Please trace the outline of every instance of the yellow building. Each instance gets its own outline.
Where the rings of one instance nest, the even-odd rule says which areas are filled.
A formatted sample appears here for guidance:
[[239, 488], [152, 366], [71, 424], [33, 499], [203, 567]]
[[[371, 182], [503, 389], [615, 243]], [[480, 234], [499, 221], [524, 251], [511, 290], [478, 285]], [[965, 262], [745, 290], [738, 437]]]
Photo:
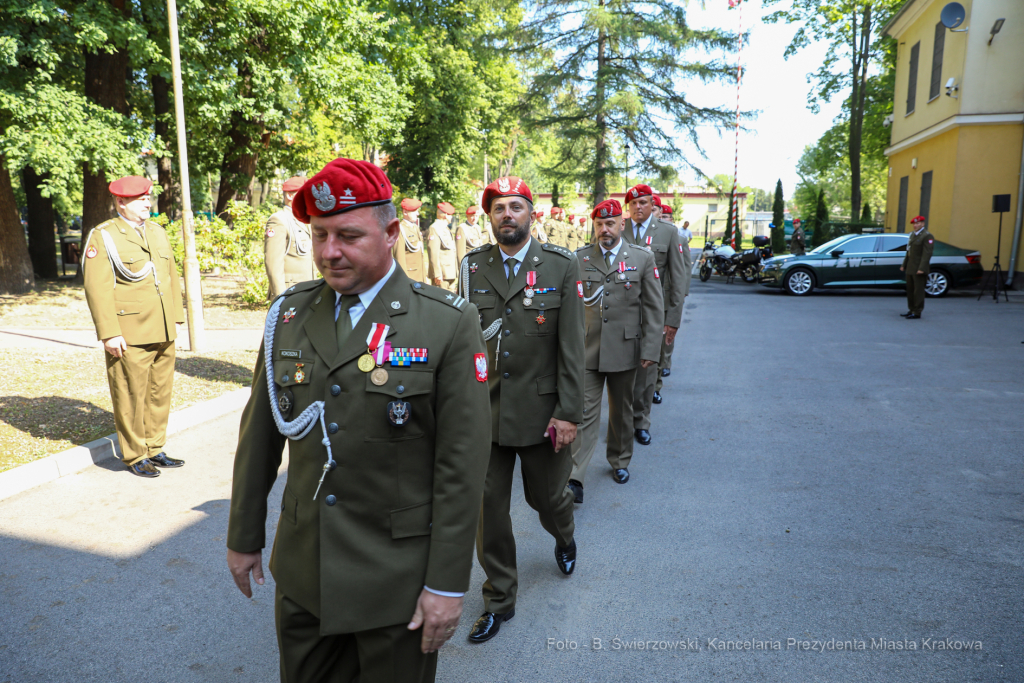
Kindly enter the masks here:
[[914, 215], [925, 215], [929, 231], [939, 240], [964, 248], [980, 250], [986, 269], [992, 266], [996, 252], [999, 215], [992, 213], [993, 194], [1011, 194], [1010, 211], [1003, 216], [1001, 265], [1007, 273], [1024, 269], [1020, 241], [1024, 175], [1024, 0], [960, 0], [967, 17], [955, 31], [943, 26], [939, 16], [949, 0], [909, 0], [882, 31], [898, 41], [891, 145], [887, 150], [889, 172], [885, 226], [888, 232], [906, 232]]

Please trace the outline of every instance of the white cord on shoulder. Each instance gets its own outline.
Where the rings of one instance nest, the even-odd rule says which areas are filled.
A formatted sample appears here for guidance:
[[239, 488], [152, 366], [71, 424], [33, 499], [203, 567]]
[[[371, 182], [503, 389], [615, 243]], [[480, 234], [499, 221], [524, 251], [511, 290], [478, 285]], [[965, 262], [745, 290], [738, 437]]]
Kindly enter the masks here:
[[99, 229], [112, 270], [114, 277], [114, 288], [117, 284], [118, 275], [124, 280], [134, 283], [140, 282], [152, 274], [156, 278], [155, 265], [150, 259], [139, 272], [134, 272], [124, 266], [118, 252], [113, 238], [105, 229], [93, 228], [87, 238], [85, 244], [89, 244], [94, 233]]
[[[273, 346], [278, 314], [284, 297], [280, 297], [272, 305], [267, 315], [264, 336], [265, 367], [271, 411], [278, 430], [281, 434], [292, 440], [300, 440], [310, 432], [318, 420], [322, 428], [323, 436], [322, 443], [327, 451], [327, 460], [324, 466], [324, 475], [335, 466], [330, 440], [327, 433], [324, 416], [324, 401], [314, 401], [303, 412], [290, 422], [286, 421], [281, 414], [273, 371]], [[319, 485], [313, 499], [315, 500], [319, 489]]]
[[[461, 266], [462, 293], [463, 299], [469, 300], [469, 255], [467, 254], [463, 259]], [[487, 342], [500, 332], [503, 322], [503, 318], [499, 317], [486, 328], [482, 331], [483, 337]], [[495, 368], [497, 368], [498, 351], [500, 348], [500, 337], [496, 345], [495, 360]]]
[[584, 298], [584, 304], [587, 306], [592, 306], [599, 302], [599, 301], [603, 296], [604, 289], [604, 285], [601, 285], [598, 289], [592, 296]]

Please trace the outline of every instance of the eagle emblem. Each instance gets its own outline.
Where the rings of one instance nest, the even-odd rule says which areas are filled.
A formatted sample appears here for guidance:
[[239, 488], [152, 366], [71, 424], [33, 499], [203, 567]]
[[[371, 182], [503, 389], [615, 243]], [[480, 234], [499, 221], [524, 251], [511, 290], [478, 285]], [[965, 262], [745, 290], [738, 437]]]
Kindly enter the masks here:
[[325, 212], [334, 209], [336, 205], [336, 199], [326, 181], [325, 180], [319, 189], [315, 183], [311, 186], [312, 193], [316, 200], [315, 205], [319, 210]]
[[500, 178], [498, 181], [498, 186], [499, 192], [503, 193], [507, 193], [511, 190], [509, 178]]

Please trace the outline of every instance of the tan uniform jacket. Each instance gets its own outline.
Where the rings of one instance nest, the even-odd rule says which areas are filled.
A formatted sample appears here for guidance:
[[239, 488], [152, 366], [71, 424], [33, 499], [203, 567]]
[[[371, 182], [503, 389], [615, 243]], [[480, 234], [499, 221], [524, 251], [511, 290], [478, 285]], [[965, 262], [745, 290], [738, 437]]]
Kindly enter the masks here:
[[531, 231], [531, 236], [542, 243], [549, 243], [549, 237], [546, 228], [541, 224], [535, 221], [532, 226]]
[[567, 248], [568, 249], [565, 229], [565, 225], [559, 221], [553, 219], [546, 222], [547, 231], [550, 243]]
[[477, 224], [470, 224], [466, 222], [461, 223], [458, 227], [455, 234], [457, 258], [460, 263], [465, 256], [467, 251], [481, 247], [487, 244], [493, 243], [487, 231], [481, 228], [479, 218]]
[[[83, 261], [85, 292], [99, 341], [122, 335], [128, 345], [137, 346], [176, 340], [175, 323], [185, 323], [180, 280], [173, 257], [173, 253], [164, 229], [152, 221], [145, 221], [145, 239], [122, 218], [118, 217], [101, 224], [90, 233]], [[111, 236], [122, 266], [133, 273], [141, 272], [149, 261], [154, 264], [156, 271], [135, 284], [114, 273], [101, 231]]]
[[429, 284], [428, 278], [430, 265], [429, 258], [422, 239], [419, 226], [403, 219], [399, 221], [401, 233], [393, 249], [393, 256], [399, 265], [412, 280]]
[[296, 220], [290, 208], [286, 207], [271, 215], [266, 224], [264, 241], [265, 263], [269, 284], [269, 298], [273, 299], [295, 284], [313, 279], [318, 275], [313, 263], [311, 234], [309, 226]]
[[[644, 248], [623, 243], [610, 268], [606, 263], [599, 245], [589, 245], [577, 251], [586, 302], [603, 287], [603, 293], [586, 306], [585, 322], [586, 338], [586, 369], [606, 373], [619, 372], [636, 368], [641, 360], [657, 361], [660, 356], [664, 318], [664, 302], [662, 288], [654, 273], [655, 261], [653, 254]], [[635, 270], [618, 271], [620, 262]]]
[[[683, 255], [680, 248], [678, 233], [673, 225], [652, 219], [648, 228], [641, 240], [641, 245], [646, 246], [653, 252], [663, 289], [665, 310], [665, 326], [679, 328], [682, 319], [684, 282], [684, 268]], [[633, 223], [631, 219], [627, 219], [622, 235], [626, 242], [631, 244], [635, 242]]]
[[457, 256], [456, 242], [450, 230], [446, 221], [438, 219], [429, 226], [427, 243], [429, 251], [430, 273], [431, 278], [441, 278], [445, 280], [457, 280], [459, 262]]
[[[477, 380], [475, 356], [485, 353], [474, 306], [448, 298], [448, 292], [411, 280], [397, 268], [338, 351], [335, 317], [335, 293], [327, 284], [303, 283], [283, 300], [273, 345], [274, 380], [278, 391], [290, 391], [294, 404], [284, 418], [291, 421], [316, 400], [325, 402], [325, 419], [337, 467], [327, 473], [316, 500], [312, 500], [327, 459], [320, 422], [303, 439], [289, 441], [288, 472], [270, 567], [280, 591], [321, 620], [321, 634], [348, 633], [408, 622], [424, 585], [439, 591], [463, 592], [468, 590], [479, 508], [491, 445], [486, 382]], [[255, 368], [252, 395], [242, 415], [234, 468], [227, 546], [241, 553], [264, 548], [268, 495], [278, 475], [285, 438], [277, 429], [270, 408], [263, 347]], [[396, 368], [385, 362], [388, 382], [377, 387], [356, 363], [367, 350], [366, 338], [373, 322], [391, 325], [387, 339], [395, 347], [426, 347], [429, 361]], [[390, 424], [388, 404], [400, 400], [410, 403], [409, 419], [402, 427]], [[297, 363], [303, 363], [303, 373], [296, 378]]]
[[[502, 330], [487, 342], [490, 379], [490, 402], [492, 417], [492, 441], [504, 446], [527, 446], [542, 443], [550, 417], [579, 424], [583, 415], [584, 322], [583, 303], [578, 291], [579, 273], [574, 254], [560, 247], [531, 240], [527, 255], [511, 285], [507, 281], [499, 246], [493, 245], [467, 253], [469, 275], [468, 292], [470, 300], [479, 308], [481, 329], [485, 330], [498, 318], [502, 319]], [[537, 293], [527, 305], [524, 294], [529, 271], [537, 272], [536, 289], [555, 288], [551, 292]], [[466, 291], [461, 282], [459, 292]]]
[[934, 237], [924, 228], [919, 234], [910, 233], [907, 250], [902, 266], [903, 265], [906, 274], [914, 275], [921, 270], [926, 276], [930, 271], [930, 261], [934, 248]]
[[565, 247], [571, 251], [575, 251], [585, 245], [580, 242], [580, 234], [576, 227], [570, 224], [564, 224], [565, 230]]

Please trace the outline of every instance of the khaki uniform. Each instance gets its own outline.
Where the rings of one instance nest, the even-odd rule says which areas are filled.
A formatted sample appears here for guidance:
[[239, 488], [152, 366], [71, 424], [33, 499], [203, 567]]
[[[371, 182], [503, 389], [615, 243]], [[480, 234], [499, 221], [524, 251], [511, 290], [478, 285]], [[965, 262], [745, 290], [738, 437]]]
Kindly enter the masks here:
[[548, 233], [544, 225], [536, 221], [535, 221], [531, 229], [531, 236], [535, 239], [543, 244], [548, 243], [550, 240]]
[[[520, 457], [526, 502], [539, 513], [541, 524], [563, 549], [572, 543], [574, 531], [573, 496], [567, 485], [572, 463], [569, 446], [556, 453], [546, 432], [551, 417], [578, 424], [583, 421], [584, 307], [577, 286], [579, 273], [575, 255], [563, 248], [531, 240], [524, 260], [510, 285], [497, 244], [467, 253], [468, 283], [460, 283], [460, 290], [479, 308], [481, 328], [486, 331], [500, 319], [502, 327], [487, 341], [491, 416], [491, 451], [477, 540], [477, 557], [487, 576], [483, 590], [486, 611], [502, 614], [514, 609], [518, 587], [515, 546], [510, 513], [511, 491], [516, 455]], [[524, 293], [529, 271], [537, 272], [534, 296], [527, 302]]]
[[[397, 267], [339, 349], [334, 291], [325, 283], [311, 282], [298, 285], [280, 301], [272, 347], [273, 388], [279, 397], [286, 396], [291, 405], [281, 409], [283, 420], [293, 420], [316, 401], [323, 401], [325, 435], [318, 419], [305, 437], [289, 441], [289, 465], [270, 565], [277, 587], [277, 626], [283, 681], [381, 679], [379, 670], [365, 668], [365, 661], [392, 668], [385, 680], [431, 680], [436, 656], [419, 653], [421, 631], [405, 631], [424, 585], [438, 591], [465, 592], [469, 585], [474, 539], [490, 441], [487, 384], [477, 379], [477, 355], [485, 353], [476, 308], [440, 289], [411, 280]], [[234, 469], [227, 546], [237, 552], [254, 552], [266, 547], [267, 497], [276, 480], [286, 439], [275, 425], [263, 347], [258, 355], [251, 397], [242, 415]], [[387, 339], [394, 348], [427, 348], [427, 362], [395, 367], [385, 360], [386, 382], [378, 386], [356, 363], [368, 351], [366, 339], [374, 322], [391, 326]], [[336, 466], [325, 471], [327, 452], [322, 440], [328, 438]], [[395, 404], [405, 402], [405, 419], [396, 424]]]
[[457, 258], [460, 264], [468, 251], [474, 249], [493, 243], [488, 232], [481, 228], [479, 217], [476, 224], [471, 224], [467, 221], [460, 224], [457, 229], [455, 234]]
[[[648, 228], [640, 240], [640, 244], [647, 247], [653, 252], [656, 266], [663, 289], [665, 312], [664, 326], [679, 328], [681, 323], [683, 307], [683, 294], [685, 282], [683, 255], [680, 250], [678, 233], [674, 226], [652, 218]], [[646, 369], [638, 369], [634, 391], [634, 429], [650, 429], [650, 414], [657, 376], [661, 373], [655, 364]], [[622, 234], [624, 240], [631, 244], [636, 242], [632, 219], [627, 219]]]
[[790, 248], [790, 253], [794, 255], [805, 255], [805, 236], [802, 227], [796, 227], [791, 235]]
[[[683, 258], [683, 275], [684, 283], [682, 296], [684, 301], [689, 292], [692, 275], [692, 268], [693, 264], [689, 244], [690, 240], [680, 235], [679, 238], [679, 245]], [[663, 379], [661, 375], [661, 370], [666, 369], [671, 369], [672, 365], [672, 353], [674, 349], [674, 344], [670, 346], [663, 341], [661, 353], [658, 365], [658, 371], [656, 375], [655, 391], [660, 392], [663, 386]], [[665, 221], [677, 230], [677, 235], [679, 234], [679, 230], [675, 225]]]
[[566, 233], [566, 225], [558, 220], [552, 219], [546, 222], [549, 240], [549, 243], [567, 248], [568, 239]]
[[578, 246], [577, 248], [593, 243], [593, 241], [590, 230], [586, 225], [578, 225], [576, 229], [577, 234]]
[[[925, 288], [930, 268], [930, 261], [934, 247], [934, 238], [926, 228], [917, 233], [910, 233], [907, 250], [903, 263], [908, 303], [908, 310], [912, 313], [920, 314], [923, 310], [925, 302]], [[923, 271], [919, 276], [916, 271]]]
[[269, 286], [268, 298], [274, 299], [292, 285], [319, 277], [314, 266], [312, 256], [312, 244], [310, 227], [297, 221], [288, 206], [271, 215], [266, 224], [264, 242], [265, 264]]
[[[633, 397], [635, 378], [640, 360], [654, 360], [659, 353], [664, 325], [664, 303], [662, 287], [654, 275], [655, 259], [647, 249], [621, 242], [618, 254], [608, 266], [599, 245], [588, 245], [577, 252], [586, 305], [585, 324], [586, 341], [584, 418], [581, 434], [572, 445], [573, 463], [571, 478], [582, 484], [598, 441], [602, 397], [607, 383], [609, 410], [606, 457], [612, 470], [628, 468], [633, 452]], [[618, 273], [619, 263], [634, 269]]]
[[[146, 221], [142, 235], [122, 217], [101, 223], [88, 237], [83, 266], [86, 296], [99, 341], [122, 335], [128, 347], [121, 359], [105, 353], [108, 380], [122, 459], [129, 466], [163, 451], [172, 395], [175, 354], [176, 324], [185, 322], [180, 280], [165, 231], [155, 223]], [[137, 273], [154, 269], [137, 283], [131, 281], [115, 270], [109, 258], [103, 233], [107, 234], [117, 253], [115, 258], [126, 272]]]
[[446, 221], [439, 219], [433, 222], [429, 227], [427, 240], [429, 255], [431, 282], [435, 278], [440, 278], [444, 281], [442, 287], [454, 293], [458, 274], [459, 261], [457, 257], [456, 242]]
[[428, 255], [421, 237], [419, 226], [403, 219], [399, 222], [401, 233], [392, 251], [393, 256], [405, 273], [414, 281], [430, 284], [428, 277], [430, 266]]

